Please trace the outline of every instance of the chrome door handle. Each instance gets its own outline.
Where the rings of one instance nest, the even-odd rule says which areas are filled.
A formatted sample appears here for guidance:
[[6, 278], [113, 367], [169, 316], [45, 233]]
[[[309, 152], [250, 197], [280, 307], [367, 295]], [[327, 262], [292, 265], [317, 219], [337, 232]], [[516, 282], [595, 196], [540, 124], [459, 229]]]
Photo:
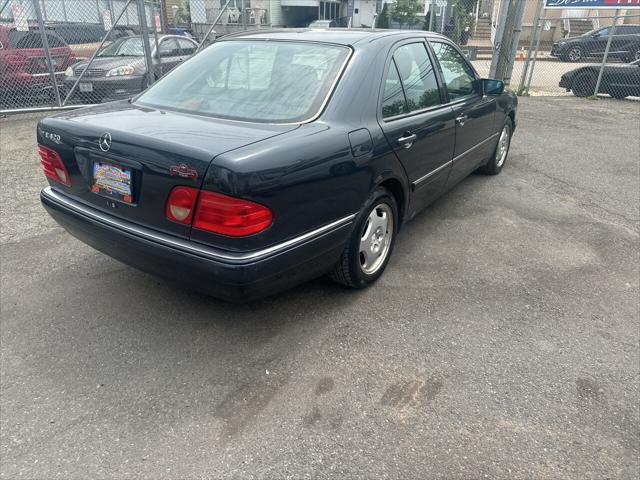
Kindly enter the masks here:
[[398, 143], [406, 149], [410, 148], [413, 144], [413, 142], [417, 139], [417, 135], [415, 134], [411, 134], [406, 136], [398, 138]]
[[462, 114], [455, 118], [456, 123], [461, 126], [464, 126], [465, 122], [468, 120], [468, 116], [466, 114]]

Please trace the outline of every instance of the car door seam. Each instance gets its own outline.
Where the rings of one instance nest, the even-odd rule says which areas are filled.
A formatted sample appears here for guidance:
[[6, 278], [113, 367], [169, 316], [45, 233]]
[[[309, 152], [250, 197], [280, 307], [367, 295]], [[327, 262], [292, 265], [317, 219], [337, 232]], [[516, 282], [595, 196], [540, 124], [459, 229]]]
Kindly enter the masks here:
[[412, 189], [416, 189], [422, 183], [448, 166], [452, 165], [454, 163], [477, 148], [481, 146], [499, 135], [499, 132], [493, 134], [477, 144], [471, 147], [462, 153], [456, 156], [448, 162], [438, 167], [422, 177], [412, 182]]

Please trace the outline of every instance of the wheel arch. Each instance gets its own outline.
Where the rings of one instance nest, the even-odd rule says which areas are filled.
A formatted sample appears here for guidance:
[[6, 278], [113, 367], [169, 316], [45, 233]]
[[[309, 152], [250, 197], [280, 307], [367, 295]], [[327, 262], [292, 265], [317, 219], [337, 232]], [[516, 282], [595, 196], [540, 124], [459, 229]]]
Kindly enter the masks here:
[[401, 180], [396, 177], [392, 176], [380, 180], [375, 187], [384, 187], [393, 195], [398, 207], [398, 231], [405, 220], [408, 204], [408, 190]]

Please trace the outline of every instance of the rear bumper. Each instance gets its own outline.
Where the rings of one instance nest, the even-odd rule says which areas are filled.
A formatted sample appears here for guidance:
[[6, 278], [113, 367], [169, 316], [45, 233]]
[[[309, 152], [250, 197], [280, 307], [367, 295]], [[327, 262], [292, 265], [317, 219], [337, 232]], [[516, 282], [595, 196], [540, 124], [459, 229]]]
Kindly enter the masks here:
[[163, 277], [215, 297], [230, 301], [245, 302], [276, 293], [328, 272], [339, 259], [351, 231], [354, 214], [289, 241], [255, 252], [235, 252], [223, 251], [200, 244], [158, 233], [121, 220], [116, 220], [90, 207], [71, 199], [48, 186], [41, 193], [41, 202], [50, 215], [73, 236], [102, 252], [122, 262], [144, 271]]

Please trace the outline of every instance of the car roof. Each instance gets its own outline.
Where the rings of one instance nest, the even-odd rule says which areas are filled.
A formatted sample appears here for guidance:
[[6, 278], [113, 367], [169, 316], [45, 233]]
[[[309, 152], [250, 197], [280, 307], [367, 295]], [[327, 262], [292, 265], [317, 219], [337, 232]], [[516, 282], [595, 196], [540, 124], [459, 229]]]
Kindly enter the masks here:
[[349, 28], [338, 28], [324, 29], [305, 28], [301, 29], [259, 30], [241, 32], [223, 36], [220, 40], [243, 38], [248, 38], [270, 40], [290, 40], [331, 43], [349, 46], [353, 46], [357, 44], [369, 43], [381, 39], [396, 39], [409, 38], [419, 36], [446, 39], [447, 37], [431, 32], [419, 30], [401, 30]]

